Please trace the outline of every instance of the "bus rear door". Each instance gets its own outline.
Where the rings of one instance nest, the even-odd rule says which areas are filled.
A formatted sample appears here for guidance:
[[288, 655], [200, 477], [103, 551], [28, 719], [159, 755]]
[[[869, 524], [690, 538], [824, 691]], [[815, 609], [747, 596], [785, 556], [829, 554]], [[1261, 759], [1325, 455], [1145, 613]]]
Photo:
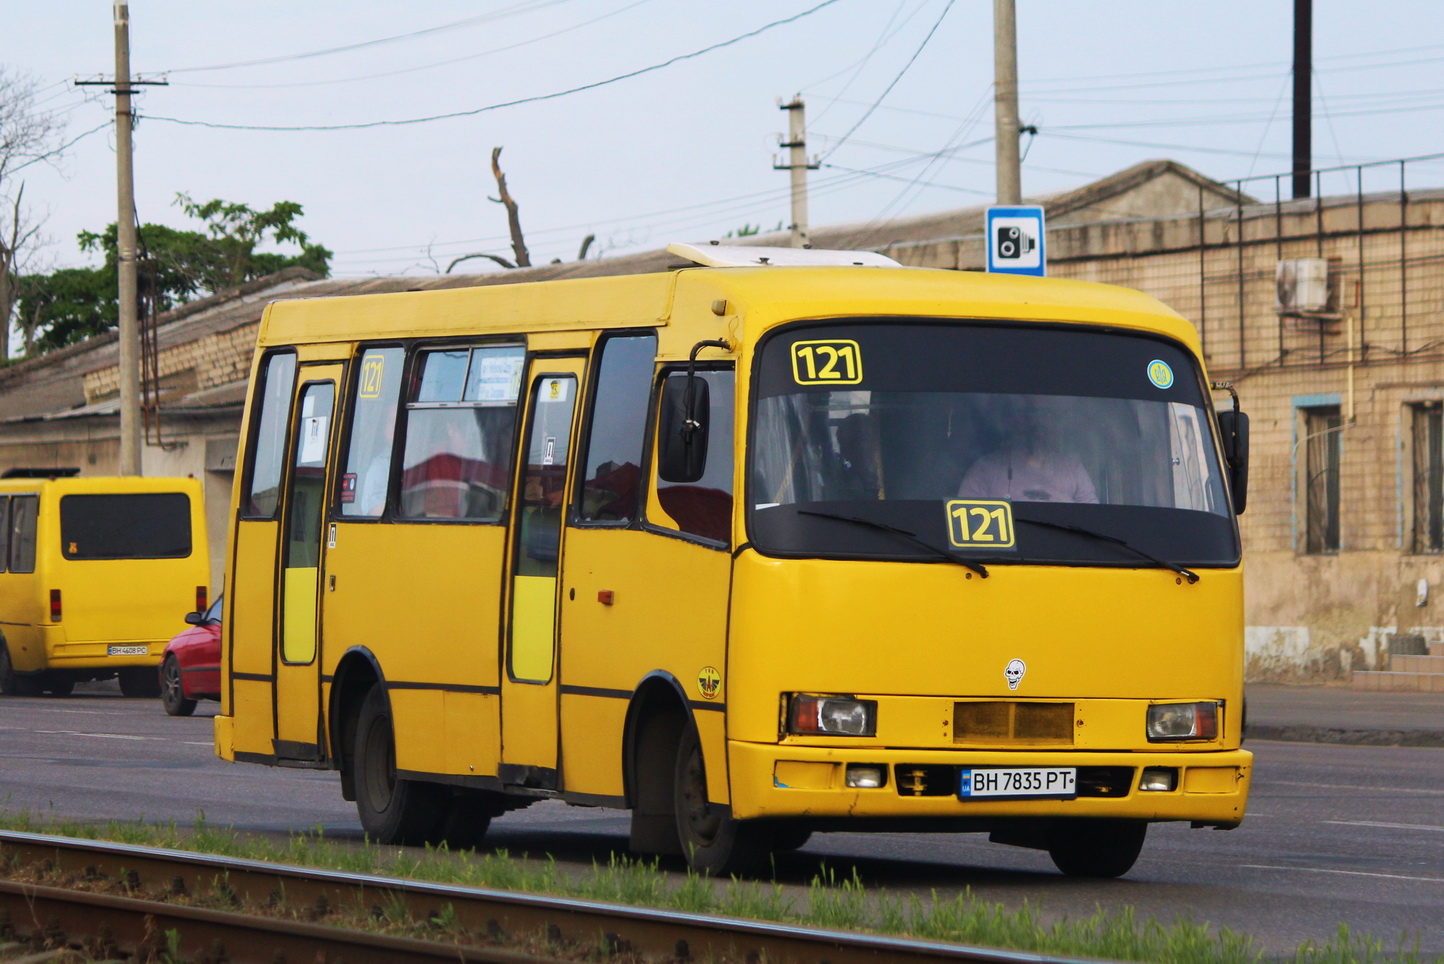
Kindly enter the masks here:
[[577, 400], [584, 363], [582, 359], [541, 358], [532, 362], [519, 483], [514, 509], [509, 618], [504, 640], [505, 670], [502, 681], [502, 781], [545, 789], [558, 789], [558, 694], [556, 642], [562, 523], [566, 505], [567, 467]]

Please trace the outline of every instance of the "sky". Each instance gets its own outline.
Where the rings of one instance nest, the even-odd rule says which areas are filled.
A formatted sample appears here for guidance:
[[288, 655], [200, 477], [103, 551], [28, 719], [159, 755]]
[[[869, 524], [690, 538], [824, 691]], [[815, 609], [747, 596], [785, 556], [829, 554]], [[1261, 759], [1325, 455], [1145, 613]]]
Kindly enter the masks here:
[[[790, 223], [789, 174], [775, 168], [788, 115], [778, 105], [799, 95], [806, 106], [810, 220], [814, 226], [887, 220], [989, 203], [994, 194], [992, 5], [986, 0], [458, 0], [129, 0], [132, 75], [158, 81], [137, 98], [134, 165], [137, 212], [142, 221], [199, 229], [174, 203], [177, 193], [267, 207], [283, 199], [303, 205], [299, 227], [335, 253], [331, 271], [338, 277], [438, 274], [467, 254], [513, 254], [489, 159], [495, 146], [535, 264], [577, 259], [584, 237], [596, 236], [587, 257], [633, 253]], [[1220, 181], [1256, 177], [1244, 190], [1272, 200], [1275, 175], [1291, 165], [1292, 0], [1017, 0], [1020, 120], [1038, 130], [1021, 138], [1023, 195], [1033, 198], [1078, 187], [1142, 161], [1170, 157]], [[0, 0], [0, 67], [35, 80], [38, 106], [64, 122], [70, 147], [61, 162], [20, 171], [32, 217], [44, 222], [33, 270], [96, 263], [73, 240], [116, 219], [114, 101], [106, 87], [73, 84], [114, 74], [114, 24], [109, 0]], [[1444, 153], [1444, 20], [1426, 0], [1314, 0], [1314, 166], [1349, 165]], [[1444, 186], [1444, 159], [1409, 165], [1409, 188]], [[1368, 171], [1365, 188], [1398, 189], [1396, 164]], [[1354, 172], [1327, 176], [1324, 194], [1355, 190]], [[458, 263], [458, 272], [502, 270], [487, 259]]]

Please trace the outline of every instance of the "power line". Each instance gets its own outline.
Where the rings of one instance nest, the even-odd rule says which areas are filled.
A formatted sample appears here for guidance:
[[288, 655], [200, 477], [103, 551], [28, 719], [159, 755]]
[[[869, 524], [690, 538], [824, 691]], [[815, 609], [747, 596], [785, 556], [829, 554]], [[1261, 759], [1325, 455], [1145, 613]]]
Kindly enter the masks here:
[[751, 38], [776, 27], [792, 23], [834, 4], [839, 0], [824, 0], [815, 6], [790, 17], [775, 21], [748, 32], [690, 53], [678, 55], [663, 62], [602, 80], [556, 92], [528, 97], [467, 110], [416, 118], [374, 121], [353, 124], [284, 126], [227, 124], [147, 115], [149, 120], [216, 129], [288, 132], [353, 130], [393, 126], [405, 126], [471, 116], [504, 108], [551, 100], [597, 88], [660, 70], [686, 60], [693, 59]]
[[930, 41], [956, 0], [948, 0], [942, 12], [907, 62], [876, 100], [853, 125], [820, 159], [824, 160], [830, 156], [867, 120], [913, 65]]
[[283, 55], [230, 63], [172, 69], [164, 72], [174, 74], [224, 70], [308, 59], [357, 50], [447, 31], [477, 23], [500, 19], [537, 9], [569, 2], [572, 0], [531, 0], [505, 9], [403, 34], [297, 54]]
[[513, 50], [566, 34], [621, 14], [653, 0], [636, 0], [631, 3], [602, 15], [537, 37], [456, 58], [395, 70], [352, 77], [317, 81], [265, 84], [205, 84], [183, 83], [176, 86], [204, 89], [229, 89], [248, 90], [302, 88], [328, 86], [391, 77], [434, 69]]

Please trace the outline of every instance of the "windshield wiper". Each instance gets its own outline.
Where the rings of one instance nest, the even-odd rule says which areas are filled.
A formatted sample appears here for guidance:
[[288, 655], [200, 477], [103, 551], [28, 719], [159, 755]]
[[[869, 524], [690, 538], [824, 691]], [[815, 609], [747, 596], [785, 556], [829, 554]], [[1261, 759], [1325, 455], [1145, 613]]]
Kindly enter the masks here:
[[913, 532], [875, 520], [858, 516], [849, 516], [830, 512], [802, 509], [798, 509], [796, 514], [814, 516], [853, 523], [900, 535], [916, 545], [945, 560], [962, 566], [976, 573], [983, 578], [988, 578], [988, 571], [982, 564], [964, 559], [926, 541]]
[[1118, 545], [1140, 557], [1152, 562], [1158, 566], [1174, 572], [1184, 577], [1189, 584], [1196, 583], [1200, 577], [1191, 570], [1153, 555], [1115, 536], [1078, 526], [1015, 516], [1015, 520], [1036, 526], [1076, 533]]

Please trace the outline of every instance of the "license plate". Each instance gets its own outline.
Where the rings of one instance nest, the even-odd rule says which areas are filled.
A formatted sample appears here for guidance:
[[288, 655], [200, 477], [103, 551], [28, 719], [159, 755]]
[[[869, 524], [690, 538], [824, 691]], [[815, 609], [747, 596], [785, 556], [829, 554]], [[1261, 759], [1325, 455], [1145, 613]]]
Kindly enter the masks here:
[[987, 768], [963, 769], [960, 773], [958, 794], [960, 798], [1001, 797], [1072, 797], [1076, 795], [1076, 767], [1023, 767], [1019, 768]]
[[143, 645], [135, 646], [112, 645], [107, 648], [108, 655], [115, 656], [142, 656], [148, 654], [148, 647]]

